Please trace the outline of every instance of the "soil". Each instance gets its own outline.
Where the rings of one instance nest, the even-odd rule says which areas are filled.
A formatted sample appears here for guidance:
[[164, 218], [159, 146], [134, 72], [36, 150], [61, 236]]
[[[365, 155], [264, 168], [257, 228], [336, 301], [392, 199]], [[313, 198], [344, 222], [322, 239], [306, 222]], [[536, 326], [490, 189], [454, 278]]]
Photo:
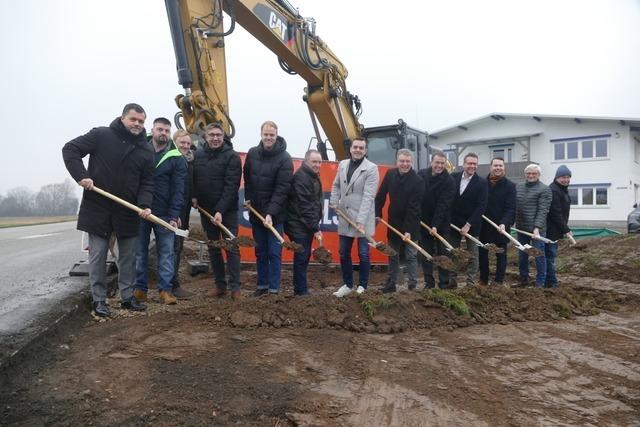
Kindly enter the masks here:
[[[476, 287], [450, 291], [409, 291], [403, 286], [393, 295], [378, 293], [387, 275], [379, 269], [373, 271], [368, 292], [339, 299], [330, 294], [341, 284], [339, 267], [312, 265], [309, 270], [311, 297], [292, 297], [291, 270], [283, 270], [281, 295], [251, 298], [256, 277], [254, 266], [242, 266], [243, 300], [207, 299], [203, 296], [212, 285], [211, 275], [190, 277], [182, 272], [183, 285], [197, 296], [172, 306], [161, 305], [154, 290], [146, 313], [133, 313], [116, 309], [117, 299], [109, 301], [115, 316], [101, 322], [87, 314], [85, 320], [63, 330], [30, 359], [0, 375], [0, 425], [240, 425], [244, 426], [341, 425], [507, 425], [637, 425], [640, 421], [640, 287], [632, 258], [615, 268], [617, 281], [600, 269], [584, 270], [583, 252], [605, 264], [604, 259], [619, 261], [622, 253], [639, 252], [640, 240], [622, 237], [613, 242], [597, 239], [587, 242], [582, 250], [561, 248], [559, 261], [564, 265], [559, 289]], [[197, 256], [197, 251], [189, 242], [185, 251], [187, 260]]]

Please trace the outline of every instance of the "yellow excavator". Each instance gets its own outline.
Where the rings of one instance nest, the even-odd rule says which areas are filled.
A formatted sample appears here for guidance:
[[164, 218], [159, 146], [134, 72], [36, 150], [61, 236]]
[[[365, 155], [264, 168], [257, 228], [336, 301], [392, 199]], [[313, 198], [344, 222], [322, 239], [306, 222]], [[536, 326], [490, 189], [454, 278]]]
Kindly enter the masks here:
[[[176, 103], [180, 110], [175, 119], [176, 125], [185, 127], [191, 134], [201, 134], [208, 123], [220, 122], [229, 136], [235, 136], [235, 127], [229, 111], [225, 54], [225, 38], [233, 32], [236, 25], [240, 25], [275, 54], [282, 69], [289, 74], [299, 74], [307, 83], [303, 99], [308, 107], [319, 151], [327, 161], [329, 148], [320, 135], [319, 124], [324, 132], [337, 160], [348, 158], [350, 141], [357, 136], [365, 136], [369, 142], [368, 158], [379, 165], [394, 165], [397, 149], [407, 148], [415, 152], [416, 168], [427, 167], [429, 150], [427, 133], [410, 127], [401, 118], [395, 125], [365, 128], [358, 121], [363, 108], [359, 98], [348, 91], [346, 85], [347, 69], [315, 32], [315, 19], [303, 17], [287, 0], [165, 0], [175, 53], [178, 80], [185, 92], [176, 97]], [[225, 31], [224, 14], [230, 18], [230, 23]]]

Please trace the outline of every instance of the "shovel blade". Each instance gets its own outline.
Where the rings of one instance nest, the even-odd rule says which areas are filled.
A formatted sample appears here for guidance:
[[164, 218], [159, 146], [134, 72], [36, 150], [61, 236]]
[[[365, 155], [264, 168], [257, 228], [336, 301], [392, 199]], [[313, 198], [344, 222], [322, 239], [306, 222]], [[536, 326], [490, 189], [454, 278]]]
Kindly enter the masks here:
[[184, 230], [176, 228], [173, 230], [176, 235], [186, 238], [188, 238], [189, 234], [188, 230]]

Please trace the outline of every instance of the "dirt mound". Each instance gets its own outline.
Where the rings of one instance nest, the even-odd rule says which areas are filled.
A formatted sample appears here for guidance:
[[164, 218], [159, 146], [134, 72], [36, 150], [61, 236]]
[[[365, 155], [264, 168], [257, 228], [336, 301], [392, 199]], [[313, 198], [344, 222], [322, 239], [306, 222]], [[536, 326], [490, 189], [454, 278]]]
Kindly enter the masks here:
[[469, 288], [453, 291], [436, 291], [403, 292], [390, 296], [372, 293], [338, 299], [331, 295], [316, 295], [305, 298], [296, 298], [281, 296], [268, 296], [236, 302], [228, 300], [219, 300], [202, 304], [183, 314], [203, 322], [238, 328], [284, 328], [341, 329], [357, 332], [393, 333], [414, 330], [446, 327], [455, 328], [477, 324], [518, 322], [527, 320], [546, 321], [572, 317], [576, 315], [593, 315], [603, 310], [616, 310], [623, 304], [640, 305], [640, 298], [621, 295], [614, 293], [568, 286], [556, 290]]

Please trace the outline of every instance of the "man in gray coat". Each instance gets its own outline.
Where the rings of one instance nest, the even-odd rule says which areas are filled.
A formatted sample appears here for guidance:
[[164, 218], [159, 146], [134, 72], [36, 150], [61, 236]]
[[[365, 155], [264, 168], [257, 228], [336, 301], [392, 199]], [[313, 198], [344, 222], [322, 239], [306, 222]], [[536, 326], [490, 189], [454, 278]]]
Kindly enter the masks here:
[[[547, 218], [552, 199], [552, 192], [548, 186], [540, 182], [541, 168], [535, 164], [530, 164], [524, 169], [525, 182], [517, 184], [516, 189], [517, 194], [516, 207], [516, 228], [544, 238]], [[544, 288], [546, 275], [545, 243], [518, 232], [517, 237], [521, 244], [528, 244], [540, 250], [542, 254], [535, 258], [537, 274], [536, 279], [536, 287]], [[529, 270], [528, 253], [519, 250], [519, 285], [524, 286], [529, 285]]]
[[364, 234], [371, 235], [375, 232], [375, 199], [379, 178], [377, 166], [365, 158], [367, 151], [367, 141], [363, 138], [355, 138], [352, 142], [350, 148], [351, 158], [340, 162], [337, 173], [332, 186], [330, 201], [330, 208], [334, 209], [338, 208], [356, 222], [357, 229], [351, 226], [340, 217], [338, 227], [340, 260], [343, 279], [343, 285], [333, 294], [340, 298], [352, 293], [353, 283], [353, 267], [351, 257], [351, 249], [355, 237], [358, 241], [359, 267], [359, 285], [355, 291], [360, 294], [367, 290], [370, 265], [368, 241], [364, 238]]

